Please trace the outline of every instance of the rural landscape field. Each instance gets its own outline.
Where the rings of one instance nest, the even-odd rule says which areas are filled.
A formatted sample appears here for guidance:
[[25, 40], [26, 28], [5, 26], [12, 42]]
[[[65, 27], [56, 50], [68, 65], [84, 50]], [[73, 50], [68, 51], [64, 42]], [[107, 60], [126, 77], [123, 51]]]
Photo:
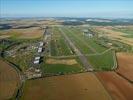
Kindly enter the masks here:
[[[12, 8], [13, 5], [22, 3], [25, 7], [24, 9], [29, 5], [35, 9], [34, 6], [40, 4], [41, 6], [36, 6], [42, 8], [40, 7], [49, 3], [53, 8], [49, 8], [48, 4], [45, 8], [52, 12], [53, 9], [55, 4], [58, 9], [58, 4], [65, 4], [74, 3], [74, 1], [64, 1], [57, 0], [48, 2], [40, 0], [39, 2], [32, 0], [19, 2], [15, 0], [11, 1], [6, 0], [4, 1], [2, 0], [2, 8], [0, 19], [0, 100], [133, 100], [133, 33], [133, 19], [125, 17], [124, 18], [118, 17], [114, 18], [110, 14], [110, 17], [103, 17], [99, 15], [91, 17], [67, 16], [66, 17], [62, 16], [58, 13], [60, 16], [45, 17], [39, 16], [27, 16], [21, 16], [22, 12], [15, 16], [11, 16], [16, 12], [9, 13], [9, 15], [4, 13], [8, 7], [8, 4], [13, 10], [16, 5]], [[92, 3], [92, 8], [97, 6], [94, 5], [97, 1], [93, 4], [93, 2], [84, 1], [79, 0], [74, 7], [79, 7], [80, 4], [88, 9], [85, 3]], [[32, 15], [32, 14], [26, 11], [31, 11], [30, 7], [29, 9], [24, 10], [24, 11]], [[68, 8], [66, 6], [60, 8], [66, 7], [67, 9], [71, 8], [70, 4]], [[123, 2], [128, 3], [122, 0], [120, 0], [119, 3]], [[20, 9], [17, 5], [18, 11], [22, 11]], [[103, 3], [110, 3], [102, 0]], [[60, 14], [69, 13], [63, 10], [65, 12]]]

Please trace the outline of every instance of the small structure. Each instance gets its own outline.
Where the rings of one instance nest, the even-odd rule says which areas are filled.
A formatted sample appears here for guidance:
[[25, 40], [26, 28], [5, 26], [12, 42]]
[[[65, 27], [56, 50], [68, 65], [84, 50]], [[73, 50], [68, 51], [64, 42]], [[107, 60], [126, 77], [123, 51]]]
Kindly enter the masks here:
[[94, 32], [89, 29], [85, 29], [84, 31], [83, 29], [83, 35], [90, 37], [93, 37], [94, 36]]
[[41, 57], [39, 56], [35, 57], [33, 64], [34, 63], [35, 64], [39, 64], [40, 62]]
[[40, 69], [35, 69], [36, 74], [37, 73], [41, 72]]
[[35, 60], [40, 60], [40, 59], [39, 55], [38, 57], [35, 57]]
[[39, 60], [34, 60], [33, 64], [34, 63], [35, 64], [39, 64]]
[[41, 53], [42, 51], [42, 47], [39, 47], [38, 49], [38, 53]]
[[43, 46], [45, 44], [42, 42], [40, 42], [40, 46]]

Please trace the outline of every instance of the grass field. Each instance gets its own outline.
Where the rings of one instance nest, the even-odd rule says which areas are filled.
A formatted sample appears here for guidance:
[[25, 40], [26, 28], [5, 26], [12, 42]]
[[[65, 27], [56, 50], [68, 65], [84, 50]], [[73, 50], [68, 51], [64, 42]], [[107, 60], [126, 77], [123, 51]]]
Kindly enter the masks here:
[[18, 39], [32, 39], [39, 38], [43, 35], [43, 31], [45, 30], [43, 30], [38, 27], [34, 27], [30, 28], [26, 28], [20, 29], [22, 28], [18, 29], [20, 28], [16, 29], [2, 30], [0, 30], [0, 34], [1, 38], [3, 36], [9, 37], [7, 38]]
[[98, 100], [96, 99], [103, 100], [111, 100], [111, 98], [102, 85], [95, 76], [94, 74], [90, 73], [81, 73], [83, 74], [66, 75], [50, 77], [38, 79], [32, 80], [27, 81], [24, 86], [24, 89], [23, 94], [21, 100]]
[[44, 74], [63, 74], [76, 73], [85, 71], [85, 70], [82, 66], [77, 60], [79, 58], [66, 58], [56, 59], [50, 58], [46, 58], [45, 63], [42, 63], [41, 65], [42, 71], [43, 69]]
[[124, 27], [120, 28], [113, 28], [113, 30], [118, 31], [124, 33], [123, 37], [124, 35], [124, 37], [133, 38], [133, 28], [132, 30], [133, 26], [132, 28], [128, 27]]
[[112, 68], [117, 66], [115, 66], [115, 62], [116, 60], [114, 56], [113, 58], [113, 54], [115, 57], [115, 53], [114, 55], [113, 50], [112, 52], [111, 50], [101, 55], [99, 55], [87, 56], [88, 60], [91, 64], [93, 66], [94, 70], [109, 70], [114, 69]]
[[[90, 45], [90, 49], [91, 47], [93, 51], [96, 52], [100, 53], [101, 52], [105, 51], [107, 48], [100, 45], [99, 46], [97, 39], [98, 41], [97, 34], [99, 34], [94, 31], [95, 35], [93, 38], [89, 38], [88, 36], [83, 35], [83, 29], [85, 28], [79, 28], [81, 29], [77, 28], [73, 28], [75, 29], [72, 29], [72, 31], [75, 35], [76, 33], [78, 37], [81, 37], [79, 38], [83, 40], [81, 41], [85, 41], [82, 43], [87, 43], [88, 45], [89, 47]], [[88, 27], [88, 29], [89, 29], [89, 28]], [[79, 33], [79, 34], [78, 35], [78, 33]]]
[[85, 36], [81, 33], [83, 33], [82, 30], [84, 29], [72, 28], [62, 28], [64, 31], [69, 37], [70, 39], [71, 37], [71, 39], [80, 50], [85, 54], [100, 53], [106, 50], [107, 48], [104, 47], [98, 44], [97, 39], [97, 37], [90, 38], [86, 36]]
[[41, 63], [41, 67], [45, 75], [46, 74], [65, 74], [74, 73], [83, 72], [84, 70], [84, 69], [80, 63], [79, 61], [78, 63], [78, 58], [74, 57], [75, 58], [57, 58], [55, 57], [62, 56], [70, 56], [74, 54], [72, 51], [71, 47], [69, 45], [65, 40], [58, 28], [59, 27], [53, 27], [52, 29], [52, 33], [53, 33], [51, 37], [50, 46], [50, 48], [51, 56], [56, 58], [52, 58], [46, 57], [44, 58], [44, 62]]
[[94, 53], [96, 52], [92, 50], [88, 45], [89, 44], [86, 44], [84, 40], [80, 39], [82, 38], [77, 35], [79, 33], [74, 33], [67, 28], [63, 27], [62, 29], [69, 38], [73, 41], [77, 48], [81, 50], [83, 53], [88, 54]]
[[72, 55], [71, 49], [66, 42], [64, 38], [61, 34], [57, 27], [54, 27], [52, 33], [53, 31], [52, 37], [51, 44], [50, 48], [51, 46], [51, 55], [54, 56], [59, 56], [68, 55]]
[[87, 58], [90, 63], [94, 68], [94, 70], [111, 70], [114, 66], [115, 59], [113, 58], [116, 58], [112, 56], [114, 56], [114, 52], [113, 54], [112, 50], [109, 50], [109, 51], [105, 53], [101, 53], [108, 49], [109, 48], [107, 48], [101, 45], [97, 42], [100, 42], [98, 38], [94, 36], [95, 37], [90, 38], [86, 36], [83, 35], [81, 30], [84, 30], [82, 29], [74, 28], [70, 28], [64, 27], [62, 28], [63, 30], [67, 35], [75, 44], [83, 54], [96, 54], [92, 56], [87, 56]]
[[19, 70], [20, 68], [23, 72], [24, 71], [31, 67], [32, 60], [34, 56], [33, 53], [30, 53], [26, 54], [16, 54], [15, 57], [6, 57], [7, 60], [13, 63], [17, 66], [19, 67]]
[[[27, 70], [30, 66], [31, 68], [31, 64], [36, 51], [34, 48], [32, 50], [32, 44], [33, 46], [35, 42], [28, 40], [30, 41], [27, 41], [23, 42], [25, 41], [22, 42], [21, 40], [20, 44], [13, 45], [9, 47], [6, 51], [7, 52], [9, 52], [9, 54], [5, 53], [5, 59], [14, 64], [20, 69], [23, 71]], [[24, 48], [26, 49], [23, 49]]]
[[[124, 34], [123, 30], [118, 31], [117, 26], [116, 28], [110, 27], [97, 27], [96, 30], [102, 33], [104, 33], [104, 35], [111, 39], [116, 40], [129, 45], [132, 46], [133, 46], [133, 39], [132, 38], [128, 38], [125, 36], [129, 34], [128, 32], [128, 34], [125, 32]], [[129, 31], [128, 28], [127, 31]], [[129, 33], [131, 34], [133, 33]], [[131, 29], [130, 28], [130, 30], [131, 30]], [[125, 31], [125, 30], [124, 29], [124, 31]], [[122, 31], [122, 32], [121, 33], [121, 31]]]

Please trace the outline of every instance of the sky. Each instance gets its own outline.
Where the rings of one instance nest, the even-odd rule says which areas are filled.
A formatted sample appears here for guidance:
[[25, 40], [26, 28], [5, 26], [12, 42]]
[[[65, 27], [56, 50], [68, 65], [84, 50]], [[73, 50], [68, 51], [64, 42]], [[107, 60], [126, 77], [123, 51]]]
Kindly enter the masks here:
[[92, 17], [113, 18], [133, 18], [133, 0], [0, 0], [0, 17]]

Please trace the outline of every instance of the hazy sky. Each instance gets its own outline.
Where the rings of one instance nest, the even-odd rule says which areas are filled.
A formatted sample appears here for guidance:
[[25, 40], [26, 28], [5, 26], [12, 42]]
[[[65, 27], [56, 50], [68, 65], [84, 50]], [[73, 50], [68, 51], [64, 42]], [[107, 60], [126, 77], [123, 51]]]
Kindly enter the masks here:
[[3, 17], [111, 17], [124, 18], [128, 17], [133, 18], [133, 0], [0, 0], [0, 16]]

